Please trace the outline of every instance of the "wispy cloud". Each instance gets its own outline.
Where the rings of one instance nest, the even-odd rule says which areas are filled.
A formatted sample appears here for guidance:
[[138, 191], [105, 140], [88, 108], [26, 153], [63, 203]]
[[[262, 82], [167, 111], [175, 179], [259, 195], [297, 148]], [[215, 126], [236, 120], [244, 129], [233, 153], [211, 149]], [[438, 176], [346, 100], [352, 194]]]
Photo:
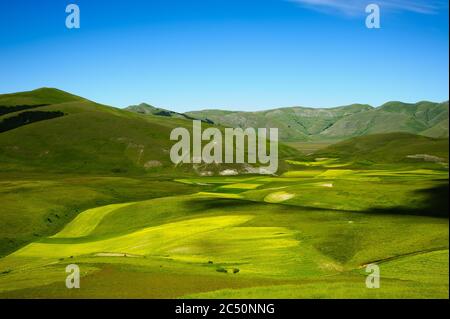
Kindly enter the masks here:
[[365, 7], [369, 4], [373, 3], [377, 4], [382, 8], [390, 10], [405, 11], [413, 12], [423, 14], [435, 14], [444, 9], [447, 10], [448, 6], [448, 1], [440, 0], [364, 0], [287, 0], [311, 9], [328, 12], [336, 12], [348, 15], [356, 15], [365, 14]]

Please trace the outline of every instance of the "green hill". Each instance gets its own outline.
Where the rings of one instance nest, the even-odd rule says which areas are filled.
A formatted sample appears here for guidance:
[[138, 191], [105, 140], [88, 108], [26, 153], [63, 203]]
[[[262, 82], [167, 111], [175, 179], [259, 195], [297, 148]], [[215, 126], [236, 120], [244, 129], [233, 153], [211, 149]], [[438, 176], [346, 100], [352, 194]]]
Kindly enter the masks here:
[[67, 102], [80, 101], [88, 101], [81, 97], [68, 93], [64, 91], [53, 88], [41, 88], [32, 91], [22, 92], [17, 93], [5, 94], [0, 95], [0, 106], [10, 107], [20, 105], [52, 104], [63, 103]]
[[16, 123], [16, 128], [0, 133], [0, 160], [3, 164], [4, 169], [25, 168], [37, 169], [41, 168], [52, 171], [64, 171], [118, 173], [135, 173], [170, 165], [170, 159], [167, 152], [170, 148], [169, 134], [173, 127], [187, 124], [175, 119], [163, 119], [143, 116], [122, 110], [106, 106], [54, 89], [41, 89], [34, 91], [0, 96], [0, 100], [3, 104], [12, 105], [27, 104], [31, 105], [39, 103], [41, 106], [9, 113], [0, 117], [0, 126], [6, 122], [19, 121], [22, 114], [51, 114], [58, 111], [62, 116], [31, 122]]
[[[175, 127], [191, 127], [193, 121], [171, 113], [160, 114], [151, 107], [143, 114], [106, 106], [54, 89], [42, 89], [34, 91], [0, 96], [4, 112], [0, 117], [0, 268], [0, 298], [255, 298], [448, 298], [448, 169], [443, 168], [448, 161], [448, 140], [403, 133], [391, 133], [355, 137], [306, 156], [280, 143], [280, 165], [286, 163], [286, 169], [275, 176], [246, 175], [234, 176], [204, 176], [206, 172], [231, 168], [242, 171], [246, 168], [235, 164], [213, 166], [197, 165], [174, 166], [169, 160], [170, 132]], [[267, 115], [288, 130], [290, 125], [282, 122], [286, 113], [293, 122], [300, 113], [303, 135], [323, 132], [331, 123], [374, 110], [369, 107], [355, 105], [331, 110], [293, 109], [269, 111], [263, 116], [258, 115], [258, 127]], [[437, 131], [445, 125], [438, 109], [425, 114], [416, 109], [406, 107], [399, 115], [412, 116], [433, 126], [428, 130]], [[67, 275], [64, 269], [71, 264], [80, 265], [83, 289], [67, 289], [63, 283]], [[381, 265], [382, 289], [367, 289], [365, 266], [374, 263]], [[388, 104], [382, 112], [393, 112]], [[225, 117], [235, 113], [220, 111]]]
[[218, 124], [230, 127], [239, 127], [243, 128], [250, 127], [276, 127], [279, 129], [280, 139], [284, 141], [310, 140], [331, 126], [340, 119], [347, 117], [351, 115], [370, 110], [371, 106], [356, 104], [355, 105], [345, 106], [327, 109], [319, 109], [298, 107], [284, 108], [258, 112], [234, 112], [214, 110], [195, 111], [186, 113], [191, 117], [208, 120]]
[[57, 89], [43, 88], [32, 91], [0, 95], [0, 116], [6, 114], [24, 110], [32, 109], [43, 106], [60, 103], [80, 101], [85, 101], [85, 99]]
[[184, 114], [171, 111], [166, 109], [154, 107], [154, 106], [144, 103], [142, 103], [138, 105], [133, 105], [126, 108], [126, 110], [141, 114], [161, 116], [179, 118], [184, 119], [188, 119], [192, 120], [193, 119]]
[[386, 134], [378, 134], [356, 137], [329, 146], [314, 153], [312, 157], [337, 157], [344, 160], [363, 161], [370, 161], [383, 163], [414, 162], [448, 163], [449, 138], [439, 139], [405, 133], [388, 133]]
[[[200, 175], [206, 172], [216, 174], [229, 168], [244, 173], [248, 168], [241, 164], [205, 165], [174, 165], [170, 159], [169, 152], [174, 142], [170, 140], [170, 133], [174, 127], [192, 128], [192, 121], [187, 119], [138, 114], [104, 105], [55, 89], [44, 88], [28, 92], [0, 95], [0, 103], [5, 111], [0, 117], [0, 197], [4, 210], [0, 216], [0, 257], [29, 242], [55, 233], [81, 211], [96, 206], [151, 198], [196, 191], [196, 185], [185, 185], [171, 181], [175, 178]], [[295, 155], [296, 151], [280, 144], [280, 156]]]
[[[170, 132], [177, 127], [192, 129], [192, 121], [186, 117], [145, 115], [99, 104], [56, 89], [45, 88], [28, 92], [0, 95], [0, 102], [7, 108], [27, 105], [27, 108], [12, 111], [0, 116], [0, 160], [3, 170], [41, 170], [55, 172], [89, 172], [113, 174], [122, 174], [161, 173], [173, 175], [185, 173], [189, 174], [207, 172], [216, 173], [226, 169], [234, 169], [241, 173], [247, 170], [243, 164], [203, 165], [180, 165], [175, 167], [170, 158], [169, 153], [174, 142], [170, 140]], [[280, 144], [280, 158], [295, 155], [296, 151]], [[204, 122], [204, 128], [209, 125]]]
[[[448, 115], [448, 102], [438, 103], [423, 101], [415, 104], [410, 104], [399, 102], [389, 102], [377, 108], [368, 105], [358, 104], [325, 109], [298, 107], [292, 107], [256, 112], [249, 112], [214, 110], [207, 110], [187, 112], [187, 116], [200, 119], [229, 127], [239, 127], [243, 128], [250, 127], [279, 127], [280, 139], [287, 142], [312, 141], [338, 141], [352, 137], [373, 134], [396, 132], [403, 132], [433, 137], [449, 137]], [[137, 109], [130, 108], [131, 112]]]
[[382, 133], [399, 132], [403, 132], [415, 134], [419, 134], [432, 137], [448, 137], [448, 102], [443, 103], [421, 102], [414, 104], [408, 104], [400, 102], [389, 102], [377, 108], [349, 116], [339, 120], [334, 125], [319, 134], [323, 137], [332, 137], [337, 138], [357, 136]]

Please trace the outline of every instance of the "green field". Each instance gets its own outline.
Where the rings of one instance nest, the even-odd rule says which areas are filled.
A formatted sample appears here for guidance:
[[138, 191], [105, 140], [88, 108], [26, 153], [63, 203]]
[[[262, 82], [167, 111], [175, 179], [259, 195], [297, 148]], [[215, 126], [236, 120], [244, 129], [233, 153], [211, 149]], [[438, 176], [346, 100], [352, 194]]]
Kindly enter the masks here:
[[[281, 144], [278, 175], [268, 176], [246, 174], [240, 165], [223, 166], [173, 167], [167, 155], [170, 129], [179, 126], [189, 127], [189, 119], [137, 114], [101, 105], [64, 93], [43, 89], [36, 92], [0, 96], [0, 106], [15, 108], [1, 117], [0, 121], [21, 113], [16, 106], [64, 112], [64, 116], [31, 123], [14, 122], [19, 127], [0, 133], [0, 298], [449, 298], [448, 139], [438, 139], [403, 133], [394, 133], [357, 137], [332, 145], [296, 143], [298, 150]], [[82, 276], [80, 289], [66, 289], [66, 266], [70, 264], [78, 264]], [[365, 266], [374, 263], [380, 266], [381, 286], [377, 289], [367, 289]], [[231, 168], [238, 170], [238, 176], [219, 176], [218, 171]]]
[[[410, 198], [415, 192], [445, 184], [448, 176], [444, 170], [348, 170], [324, 169], [309, 171], [293, 171], [279, 177], [200, 177], [174, 181], [179, 188], [192, 187], [192, 194], [166, 196], [97, 207], [83, 211], [56, 234], [31, 243], [0, 260], [0, 298], [26, 297], [80, 297], [237, 298], [448, 298], [448, 219], [420, 214], [427, 203], [427, 193]], [[79, 265], [83, 274], [81, 290], [69, 290], [64, 287], [65, 266], [74, 263]], [[381, 289], [366, 289], [364, 265], [377, 262], [381, 270]]]

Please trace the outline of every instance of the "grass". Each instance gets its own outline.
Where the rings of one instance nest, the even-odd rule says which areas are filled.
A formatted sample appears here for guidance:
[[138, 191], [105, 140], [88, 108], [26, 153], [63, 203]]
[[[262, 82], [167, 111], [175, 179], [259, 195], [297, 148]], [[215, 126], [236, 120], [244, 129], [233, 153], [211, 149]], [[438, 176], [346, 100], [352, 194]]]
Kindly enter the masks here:
[[334, 143], [330, 141], [322, 141], [320, 142], [286, 142], [286, 144], [296, 149], [305, 155], [313, 153], [330, 145]]
[[[387, 214], [371, 213], [370, 208], [376, 206], [391, 208], [406, 206], [413, 208], [427, 199], [416, 195], [413, 202], [410, 195], [419, 189], [431, 187], [445, 177], [444, 172], [427, 170], [395, 171], [368, 171], [323, 169], [299, 178], [285, 177], [209, 177], [185, 179], [176, 184], [182, 187], [204, 188], [209, 191], [188, 195], [156, 198], [103, 206], [85, 210], [54, 235], [31, 243], [0, 260], [0, 297], [108, 297], [250, 298], [443, 298], [448, 292], [448, 219], [398, 214], [393, 210]], [[82, 286], [89, 287], [76, 292], [68, 292], [62, 286], [65, 266], [70, 263], [77, 263], [83, 271]], [[382, 275], [382, 288], [375, 290], [365, 288], [364, 265], [374, 262], [380, 264]], [[118, 275], [123, 285], [119, 291], [104, 288], [111, 287], [107, 279]], [[137, 291], [139, 278], [154, 288]], [[378, 177], [378, 183], [366, 179], [368, 175]], [[223, 193], [224, 188], [232, 189], [234, 193]], [[157, 285], [164, 285], [160, 293]]]
[[61, 231], [51, 238], [60, 238], [83, 237], [87, 236], [91, 234], [106, 215], [120, 208], [129, 206], [133, 204], [133, 202], [129, 203], [119, 204], [114, 204], [96, 208], [90, 209], [85, 211], [80, 214]]
[[244, 190], [255, 189], [262, 185], [261, 184], [257, 184], [241, 183], [238, 183], [234, 184], [230, 184], [222, 186], [220, 187], [223, 189], [235, 189]]
[[281, 141], [286, 142], [304, 153], [311, 153], [329, 144], [352, 137], [371, 134], [405, 132], [435, 137], [448, 137], [448, 102], [440, 103], [435, 103], [423, 101], [415, 104], [408, 104], [400, 102], [389, 102], [377, 108], [359, 104], [324, 109], [297, 107], [291, 107], [255, 112], [208, 110], [197, 111], [186, 113], [191, 117], [211, 120], [215, 123], [231, 127], [275, 127], [279, 129]]
[[2, 214], [0, 214], [0, 256], [6, 255], [26, 244], [44, 237], [53, 235], [59, 231], [78, 214], [84, 210], [112, 203], [126, 203], [137, 200], [166, 196], [175, 192], [181, 194], [195, 191], [196, 186], [189, 186], [170, 181], [163, 177], [159, 178], [151, 178], [139, 176], [134, 177], [90, 176], [39, 174], [4, 173], [0, 175], [0, 196], [2, 204]]
[[437, 163], [448, 163], [448, 148], [449, 142], [448, 138], [437, 139], [405, 133], [388, 133], [386, 134], [377, 134], [352, 138], [336, 144], [331, 145], [318, 151], [313, 155], [316, 157], [338, 157], [343, 160], [356, 162], [361, 161], [366, 161], [386, 163], [397, 163], [399, 162], [428, 164], [422, 159], [418, 159], [408, 158], [408, 156], [413, 156], [419, 154], [425, 154], [437, 159], [433, 162], [429, 162], [430, 167]]
[[[308, 156], [280, 144], [280, 171], [278, 176], [241, 175], [237, 176], [216, 176], [219, 170], [240, 167], [198, 166], [173, 166], [166, 155], [171, 145], [167, 138], [173, 127], [189, 127], [191, 123], [181, 118], [148, 116], [104, 106], [57, 90], [45, 89], [32, 92], [0, 96], [0, 105], [13, 107], [12, 111], [0, 116], [0, 120], [19, 114], [25, 106], [42, 111], [62, 111], [64, 116], [22, 126], [0, 134], [0, 199], [2, 206], [0, 217], [0, 298], [370, 298], [448, 298], [448, 248], [449, 244], [448, 203], [448, 139], [434, 139], [399, 133], [361, 137], [325, 147], [320, 141], [310, 147], [317, 151]], [[81, 290], [67, 290], [64, 284], [67, 264], [78, 264], [81, 270]], [[381, 289], [365, 288], [365, 264], [377, 263], [381, 270]], [[313, 134], [330, 125], [327, 121], [304, 120]], [[360, 105], [333, 110], [339, 118], [343, 112], [360, 110]], [[197, 177], [204, 171], [211, 171], [215, 176]], [[149, 161], [161, 163], [156, 167], [145, 167]], [[392, 106], [386, 105], [382, 112], [392, 112]]]

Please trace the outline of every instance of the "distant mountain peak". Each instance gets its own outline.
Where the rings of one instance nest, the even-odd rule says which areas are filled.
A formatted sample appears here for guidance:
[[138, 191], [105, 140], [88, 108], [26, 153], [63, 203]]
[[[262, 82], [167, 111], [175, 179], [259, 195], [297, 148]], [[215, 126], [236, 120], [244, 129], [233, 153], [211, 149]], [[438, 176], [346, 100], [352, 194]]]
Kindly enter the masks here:
[[152, 109], [156, 109], [158, 108], [154, 106], [143, 102], [143, 103], [138, 104], [137, 106], [142, 107], [144, 107]]
[[148, 115], [162, 116], [166, 117], [170, 117], [187, 119], [191, 119], [190, 117], [184, 114], [176, 112], [161, 108], [156, 107], [146, 103], [141, 103], [137, 105], [132, 105], [124, 109], [133, 112]]

